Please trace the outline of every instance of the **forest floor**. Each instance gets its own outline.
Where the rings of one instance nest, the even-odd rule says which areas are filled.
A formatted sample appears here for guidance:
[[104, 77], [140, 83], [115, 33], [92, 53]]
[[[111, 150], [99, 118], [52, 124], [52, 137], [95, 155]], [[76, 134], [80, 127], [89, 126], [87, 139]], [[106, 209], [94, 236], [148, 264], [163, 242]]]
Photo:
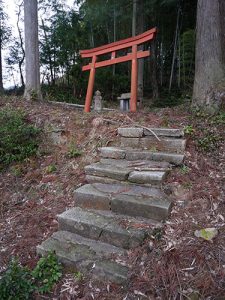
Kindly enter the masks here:
[[[183, 107], [159, 109], [152, 111], [143, 110], [135, 114], [115, 112], [94, 113], [86, 114], [78, 110], [46, 103], [28, 103], [19, 98], [1, 98], [0, 108], [9, 107], [23, 109], [27, 114], [28, 120], [43, 129], [38, 156], [28, 159], [22, 163], [14, 164], [0, 173], [0, 272], [5, 270], [11, 258], [16, 255], [22, 264], [32, 268], [37, 264], [36, 246], [58, 229], [56, 215], [74, 206], [73, 192], [76, 188], [85, 183], [84, 166], [98, 160], [98, 147], [108, 145], [117, 138], [116, 129], [121, 126], [137, 123], [143, 126], [152, 127], [156, 126], [178, 128], [186, 127], [187, 137], [184, 166], [172, 170], [165, 184], [166, 189], [173, 192], [174, 203], [171, 215], [157, 234], [148, 238], [144, 245], [129, 252], [127, 263], [131, 266], [128, 287], [124, 288], [110, 283], [103, 285], [88, 278], [76, 279], [73, 274], [65, 274], [61, 280], [50, 294], [36, 295], [34, 299], [75, 299], [79, 300], [104, 299], [120, 300], [147, 299], [225, 299], [225, 186], [224, 182], [225, 160], [224, 130], [225, 126], [224, 113], [212, 118], [201, 114], [194, 116]], [[218, 234], [211, 242], [194, 236], [194, 231], [203, 228], [218, 228]], [[75, 150], [81, 151], [82, 155], [71, 159], [70, 152]]]

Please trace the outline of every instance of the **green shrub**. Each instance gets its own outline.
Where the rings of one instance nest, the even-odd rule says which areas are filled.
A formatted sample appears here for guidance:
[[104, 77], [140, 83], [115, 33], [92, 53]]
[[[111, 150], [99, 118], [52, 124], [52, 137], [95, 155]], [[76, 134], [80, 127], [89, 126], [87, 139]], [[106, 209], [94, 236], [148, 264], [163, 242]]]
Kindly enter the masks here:
[[50, 292], [55, 283], [59, 280], [62, 275], [62, 269], [61, 264], [59, 264], [56, 257], [54, 253], [50, 253], [46, 256], [41, 258], [37, 264], [37, 265], [32, 272], [27, 268], [20, 265], [17, 259], [13, 259], [9, 265], [7, 270], [3, 274], [0, 278], [0, 300], [21, 300], [32, 299], [32, 295], [35, 291], [41, 293]]
[[21, 300], [30, 299], [30, 296], [34, 289], [32, 278], [30, 271], [26, 268], [21, 266], [16, 259], [13, 259], [8, 268], [5, 272], [0, 280], [0, 299], [3, 300]]
[[0, 110], [0, 167], [8, 165], [12, 162], [21, 161], [30, 156], [36, 154], [38, 143], [37, 138], [40, 130], [32, 125], [27, 121], [24, 113], [18, 110], [6, 109]]
[[41, 293], [49, 292], [57, 281], [59, 280], [62, 275], [62, 268], [60, 264], [58, 262], [57, 258], [54, 253], [50, 253], [46, 256], [41, 258], [40, 259], [32, 273], [33, 276], [35, 280], [38, 292]]

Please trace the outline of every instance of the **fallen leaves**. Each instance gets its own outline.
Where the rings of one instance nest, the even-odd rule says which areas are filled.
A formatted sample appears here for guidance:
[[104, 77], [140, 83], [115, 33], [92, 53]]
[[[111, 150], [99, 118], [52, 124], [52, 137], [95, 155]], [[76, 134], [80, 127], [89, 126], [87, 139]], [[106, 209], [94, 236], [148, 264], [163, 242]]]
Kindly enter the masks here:
[[218, 230], [215, 228], [203, 228], [205, 229], [197, 230], [195, 231], [194, 234], [196, 237], [204, 239], [204, 240], [212, 242], [212, 241], [218, 234]]

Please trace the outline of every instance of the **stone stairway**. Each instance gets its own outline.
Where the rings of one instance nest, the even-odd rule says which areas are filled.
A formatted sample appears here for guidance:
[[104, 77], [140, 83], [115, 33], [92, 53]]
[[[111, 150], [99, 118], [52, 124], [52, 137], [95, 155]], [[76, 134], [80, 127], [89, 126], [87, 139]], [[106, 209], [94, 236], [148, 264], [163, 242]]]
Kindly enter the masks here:
[[119, 128], [120, 144], [114, 147], [104, 147], [99, 149], [101, 158], [99, 162], [85, 167], [87, 184], [77, 189], [74, 194], [75, 207], [63, 213], [58, 216], [59, 230], [37, 247], [38, 253], [42, 255], [50, 251], [54, 251], [61, 261], [72, 268], [88, 274], [99, 279], [109, 280], [120, 284], [126, 282], [129, 270], [125, 263], [127, 250], [140, 246], [153, 228], [158, 225], [168, 217], [171, 209], [171, 201], [162, 189], [163, 181], [172, 167], [182, 164], [184, 157], [184, 153], [186, 143], [183, 131], [179, 129], [151, 128]]

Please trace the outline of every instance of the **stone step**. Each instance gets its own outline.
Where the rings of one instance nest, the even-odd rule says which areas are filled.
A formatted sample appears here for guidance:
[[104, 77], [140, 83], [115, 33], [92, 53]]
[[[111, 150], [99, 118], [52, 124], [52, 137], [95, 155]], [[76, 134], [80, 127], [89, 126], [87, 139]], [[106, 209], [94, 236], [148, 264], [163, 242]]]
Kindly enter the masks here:
[[151, 128], [133, 127], [125, 128], [118, 128], [118, 135], [122, 136], [123, 137], [128, 137], [137, 138], [147, 136], [152, 136], [163, 137], [161, 136], [168, 137], [177, 137], [175, 138], [183, 137], [184, 135], [184, 131], [181, 129], [161, 128]]
[[[99, 161], [103, 164], [112, 165], [115, 167], [121, 168], [128, 169], [132, 171], [140, 171], [138, 172], [147, 171], [163, 171], [168, 172], [171, 168], [170, 164], [167, 162], [148, 161], [144, 160], [134, 161], [128, 161], [124, 159], [117, 160], [115, 159], [105, 159], [103, 158]], [[105, 176], [103, 177], [95, 175], [88, 175], [86, 172], [86, 181], [89, 183], [107, 183], [112, 184], [114, 183], [119, 184], [120, 182], [119, 180], [113, 179]], [[127, 181], [127, 184], [132, 184], [132, 179], [129, 181]], [[142, 182], [142, 184], [146, 185], [150, 184], [146, 184]]]
[[[98, 176], [86, 175], [85, 178], [86, 182], [90, 184], [95, 183], [112, 184], [120, 184], [121, 182], [121, 181], [114, 179], [112, 179], [108, 177], [102, 177]], [[126, 182], [128, 185], [133, 183], [130, 182], [123, 181], [124, 185]]]
[[94, 209], [101, 210], [110, 210], [116, 213], [132, 216], [138, 216], [154, 220], [161, 221], [166, 219], [170, 211], [171, 206], [171, 202], [163, 192], [159, 189], [151, 187], [147, 187], [135, 185], [113, 184], [107, 184], [96, 183], [85, 185], [79, 188], [75, 192], [75, 205], [84, 208]]
[[130, 176], [128, 177], [128, 181], [121, 181], [107, 177], [94, 176], [90, 175], [86, 175], [85, 178], [87, 183], [95, 183], [114, 184], [119, 184], [121, 183], [129, 185], [134, 184], [139, 184], [148, 187], [153, 187], [161, 185], [165, 177], [165, 173], [158, 172], [154, 172], [154, 174], [151, 173], [153, 172], [132, 172]]
[[[89, 238], [113, 245], [119, 247], [127, 249], [133, 248], [141, 245], [146, 236], [146, 231], [139, 229], [135, 229], [135, 226], [138, 226], [139, 222], [138, 221], [128, 221], [126, 217], [102, 211], [88, 210], [77, 207], [66, 211], [58, 216], [59, 230], [68, 231], [80, 235], [84, 237]], [[145, 222], [144, 225], [149, 226], [151, 225]], [[143, 225], [142, 221], [141, 226]], [[151, 226], [153, 226], [152, 222]]]
[[[117, 181], [126, 181], [134, 183], [154, 185], [160, 184], [164, 180], [166, 175], [166, 171], [162, 170], [151, 170], [151, 166], [155, 164], [147, 164], [146, 167], [140, 166], [140, 164], [132, 164], [125, 160], [126, 164], [116, 165], [111, 162], [104, 163], [100, 162], [89, 165], [85, 167], [85, 173], [89, 176], [94, 176], [106, 178], [106, 177]], [[87, 182], [89, 177], [86, 177]], [[140, 167], [135, 167], [138, 165]]]
[[92, 240], [85, 238], [73, 233], [65, 231], [58, 231], [53, 234], [50, 238], [45, 241], [40, 245], [37, 246], [37, 251], [39, 255], [44, 255], [51, 251], [54, 251], [61, 262], [66, 265], [73, 269], [78, 270], [85, 274], [91, 275], [92, 274], [100, 279], [106, 280], [106, 279], [120, 284], [125, 283], [127, 279], [128, 268], [117, 263], [112, 260], [112, 255], [124, 255], [124, 250], [109, 244], [104, 243], [97, 241]]
[[163, 162], [161, 162], [146, 160], [128, 161], [124, 159], [118, 159], [120, 160], [103, 158], [99, 160], [102, 164], [106, 164], [111, 165], [122, 168], [126, 168], [133, 171], [167, 171], [171, 169], [170, 163], [162, 161]]
[[161, 151], [178, 153], [182, 153], [185, 149], [186, 145], [186, 139], [170, 138], [160, 137], [160, 140], [156, 139], [156, 137], [154, 136], [145, 136], [147, 137], [137, 138], [121, 137], [121, 142], [120, 146], [123, 148], [132, 148], [148, 150], [155, 151]]
[[175, 165], [181, 165], [184, 159], [184, 154], [171, 153], [163, 152], [155, 152], [147, 150], [144, 150], [140, 151], [140, 149], [124, 149], [116, 147], [103, 147], [99, 149], [101, 157], [103, 158], [116, 159], [116, 160], [121, 159], [125, 159], [129, 161], [146, 160], [150, 160], [163, 162], [168, 162]]
[[108, 164], [105, 164], [99, 162], [86, 166], [85, 167], [85, 173], [88, 175], [98, 176], [103, 177], [107, 177], [121, 181], [123, 181], [127, 180], [130, 172], [130, 170], [126, 168], [123, 168], [116, 166]]

